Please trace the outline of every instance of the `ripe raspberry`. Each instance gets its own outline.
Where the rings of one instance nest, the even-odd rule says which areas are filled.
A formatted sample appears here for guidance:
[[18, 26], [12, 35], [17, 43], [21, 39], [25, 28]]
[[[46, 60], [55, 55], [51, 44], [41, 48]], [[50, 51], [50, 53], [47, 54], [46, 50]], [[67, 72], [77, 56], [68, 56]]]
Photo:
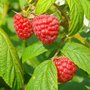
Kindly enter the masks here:
[[14, 17], [14, 28], [15, 26], [16, 33], [20, 39], [21, 38], [23, 40], [25, 40], [29, 38], [33, 33], [31, 21], [24, 17], [19, 13], [17, 13]]
[[55, 64], [57, 69], [58, 75], [58, 81], [62, 83], [64, 83], [72, 79], [77, 70], [77, 67], [69, 58], [65, 57], [58, 57], [60, 58], [55, 58], [54, 61]]
[[52, 44], [50, 43], [54, 42], [58, 35], [59, 31], [59, 22], [57, 18], [53, 16], [49, 15], [42, 15], [35, 17], [33, 21], [33, 25], [32, 23], [33, 27], [33, 29], [35, 34], [39, 39], [40, 40], [45, 44]]

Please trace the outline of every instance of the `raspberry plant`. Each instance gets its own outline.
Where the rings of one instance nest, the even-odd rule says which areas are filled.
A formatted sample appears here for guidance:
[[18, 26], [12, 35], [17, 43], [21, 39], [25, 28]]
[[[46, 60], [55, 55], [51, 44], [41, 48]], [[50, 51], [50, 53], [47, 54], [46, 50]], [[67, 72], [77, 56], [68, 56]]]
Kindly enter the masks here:
[[0, 0], [0, 90], [77, 90], [90, 90], [90, 1], [88, 0], [15, 0]]

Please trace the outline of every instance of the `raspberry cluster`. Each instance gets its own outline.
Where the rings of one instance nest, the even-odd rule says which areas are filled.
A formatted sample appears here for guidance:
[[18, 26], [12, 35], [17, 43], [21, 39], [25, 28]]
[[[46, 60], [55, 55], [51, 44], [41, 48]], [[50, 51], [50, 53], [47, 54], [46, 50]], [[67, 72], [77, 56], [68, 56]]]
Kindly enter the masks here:
[[[37, 36], [37, 38], [45, 44], [49, 44], [53, 43], [56, 39], [59, 33], [59, 21], [55, 16], [49, 15], [42, 15], [34, 17], [33, 20], [30, 20], [19, 13], [17, 13], [14, 17], [14, 25], [16, 32], [17, 35], [20, 39], [25, 40], [31, 37], [33, 33]], [[58, 78], [59, 82], [64, 83], [72, 79], [77, 70], [77, 66], [68, 58], [66, 57], [58, 57], [60, 58], [56, 58], [53, 60], [56, 66], [58, 74]]]
[[36, 36], [37, 36], [39, 40], [43, 42], [45, 44], [49, 44], [53, 43], [56, 39], [59, 33], [59, 23], [58, 19], [54, 16], [48, 15], [43, 15], [37, 16], [31, 21], [27, 18], [26, 18], [19, 13], [17, 13], [14, 17], [14, 25], [16, 32], [16, 33], [20, 39], [21, 38], [23, 40], [25, 40], [31, 37], [33, 33], [34, 32]]
[[77, 70], [77, 66], [73, 63], [75, 62], [72, 62], [69, 58], [65, 57], [58, 57], [60, 58], [56, 58], [53, 60], [56, 66], [58, 74], [58, 81], [62, 83], [64, 83], [72, 79]]

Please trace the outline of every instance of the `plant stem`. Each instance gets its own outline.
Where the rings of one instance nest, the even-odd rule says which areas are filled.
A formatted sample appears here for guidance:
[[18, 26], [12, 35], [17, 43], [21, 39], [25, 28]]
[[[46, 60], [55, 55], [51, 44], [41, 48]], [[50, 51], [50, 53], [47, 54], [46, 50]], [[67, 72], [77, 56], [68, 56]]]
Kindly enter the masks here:
[[90, 48], [90, 43], [89, 43], [84, 39], [86, 38], [84, 38], [78, 33], [79, 34], [74, 34], [76, 35], [72, 36], [73, 39], [73, 37], [77, 39], [83, 44]]

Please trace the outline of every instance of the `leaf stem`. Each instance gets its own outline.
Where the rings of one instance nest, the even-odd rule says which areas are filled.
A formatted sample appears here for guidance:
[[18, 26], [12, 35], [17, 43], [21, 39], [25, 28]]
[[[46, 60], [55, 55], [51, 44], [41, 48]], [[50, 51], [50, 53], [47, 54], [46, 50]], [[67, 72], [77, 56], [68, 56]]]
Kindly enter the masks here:
[[77, 34], [76, 34], [70, 38], [74, 38], [73, 37], [77, 39], [83, 44], [90, 48], [90, 43], [89, 43], [84, 39], [86, 38], [83, 38], [79, 33]]
[[23, 40], [23, 47], [24, 49], [27, 45], [26, 44], [26, 40]]

